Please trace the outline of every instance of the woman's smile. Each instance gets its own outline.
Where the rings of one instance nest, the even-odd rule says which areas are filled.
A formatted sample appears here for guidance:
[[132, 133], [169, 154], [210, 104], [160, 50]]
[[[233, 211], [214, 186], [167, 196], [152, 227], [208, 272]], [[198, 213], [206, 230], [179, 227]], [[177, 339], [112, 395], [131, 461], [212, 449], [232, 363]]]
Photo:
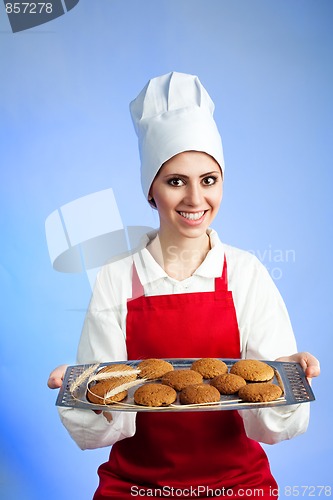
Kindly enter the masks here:
[[185, 219], [184, 223], [191, 225], [198, 225], [202, 223], [204, 221], [205, 215], [207, 212], [207, 210], [203, 210], [205, 211], [192, 212], [178, 211], [179, 215], [184, 219]]
[[179, 212], [178, 212], [181, 216], [187, 219], [192, 220], [197, 220], [201, 218], [205, 213], [205, 211], [195, 212], [185, 212], [181, 211]]

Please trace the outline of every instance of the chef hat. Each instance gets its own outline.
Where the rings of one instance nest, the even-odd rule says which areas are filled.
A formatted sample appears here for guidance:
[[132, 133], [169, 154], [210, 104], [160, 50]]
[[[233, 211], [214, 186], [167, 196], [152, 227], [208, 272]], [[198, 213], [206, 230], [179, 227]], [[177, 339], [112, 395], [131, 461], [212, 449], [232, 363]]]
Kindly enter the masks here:
[[214, 104], [204, 87], [203, 87], [197, 76], [181, 73], [173, 72], [150, 80], [140, 93], [137, 98], [130, 103], [130, 111], [138, 138], [141, 163], [141, 181], [144, 194], [147, 198], [153, 181], [162, 164], [177, 154], [186, 151], [198, 151], [207, 153], [215, 159], [224, 174], [224, 162], [221, 138], [213, 117]]

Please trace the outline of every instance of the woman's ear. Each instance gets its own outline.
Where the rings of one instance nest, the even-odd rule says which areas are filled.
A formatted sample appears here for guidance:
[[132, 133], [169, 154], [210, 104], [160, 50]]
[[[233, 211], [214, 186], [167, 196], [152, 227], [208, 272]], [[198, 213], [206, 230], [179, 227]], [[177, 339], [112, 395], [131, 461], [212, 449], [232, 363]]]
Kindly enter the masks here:
[[148, 201], [150, 204], [151, 205], [155, 208], [156, 208], [156, 204], [155, 201], [152, 196], [149, 195], [148, 197]]
[[156, 208], [156, 204], [154, 198], [153, 199], [151, 192], [151, 188], [148, 194], [148, 200], [149, 204], [155, 208]]

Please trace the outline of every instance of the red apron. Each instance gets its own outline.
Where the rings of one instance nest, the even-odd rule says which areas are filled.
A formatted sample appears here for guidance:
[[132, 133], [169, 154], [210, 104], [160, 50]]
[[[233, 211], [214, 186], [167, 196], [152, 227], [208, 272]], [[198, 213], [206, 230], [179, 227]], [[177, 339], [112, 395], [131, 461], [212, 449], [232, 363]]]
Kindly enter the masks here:
[[[188, 498], [210, 498], [214, 496], [237, 498], [256, 496], [273, 499], [276, 495], [277, 485], [271, 474], [267, 458], [261, 446], [246, 436], [242, 419], [236, 411], [219, 411], [175, 413], [138, 412], [136, 418], [136, 432], [134, 436], [117, 442], [111, 449], [109, 461], [99, 467], [100, 483], [93, 500], [112, 498], [119, 500], [137, 497]], [[225, 259], [222, 276], [215, 279], [215, 291], [209, 292], [166, 295], [145, 297], [134, 265], [133, 268], [133, 297], [138, 297], [128, 301], [127, 326], [126, 336], [128, 359], [159, 358], [199, 358], [203, 357], [240, 358], [239, 332], [232, 294], [228, 289], [226, 260]]]

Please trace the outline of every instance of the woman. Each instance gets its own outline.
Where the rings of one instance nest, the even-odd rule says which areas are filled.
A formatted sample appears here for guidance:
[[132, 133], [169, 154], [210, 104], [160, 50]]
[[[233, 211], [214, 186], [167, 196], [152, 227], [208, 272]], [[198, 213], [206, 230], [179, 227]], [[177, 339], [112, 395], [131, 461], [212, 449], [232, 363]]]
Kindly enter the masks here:
[[[131, 113], [139, 140], [143, 191], [150, 204], [159, 211], [160, 229], [147, 235], [140, 249], [133, 255], [105, 266], [100, 272], [86, 317], [78, 351], [78, 364], [153, 357], [162, 358], [190, 358], [205, 357], [275, 359], [300, 362], [309, 378], [319, 374], [319, 363], [311, 354], [296, 353], [296, 345], [285, 305], [265, 268], [250, 254], [221, 243], [216, 232], [209, 228], [219, 209], [223, 190], [224, 164], [221, 140], [213, 116], [214, 104], [196, 76], [173, 73], [151, 80], [131, 105]], [[100, 484], [94, 496], [95, 500], [107, 498], [128, 499], [134, 496], [176, 496], [180, 498], [223, 496], [238, 498], [259, 494], [265, 499], [277, 495], [277, 485], [271, 473], [266, 455], [258, 442], [273, 443], [296, 436], [306, 430], [309, 416], [309, 404], [295, 406], [237, 411], [169, 413], [99, 413], [68, 408], [60, 410], [61, 419], [81, 449], [113, 445], [108, 462], [99, 468]], [[49, 387], [60, 387], [65, 367], [59, 367], [50, 376]]]

